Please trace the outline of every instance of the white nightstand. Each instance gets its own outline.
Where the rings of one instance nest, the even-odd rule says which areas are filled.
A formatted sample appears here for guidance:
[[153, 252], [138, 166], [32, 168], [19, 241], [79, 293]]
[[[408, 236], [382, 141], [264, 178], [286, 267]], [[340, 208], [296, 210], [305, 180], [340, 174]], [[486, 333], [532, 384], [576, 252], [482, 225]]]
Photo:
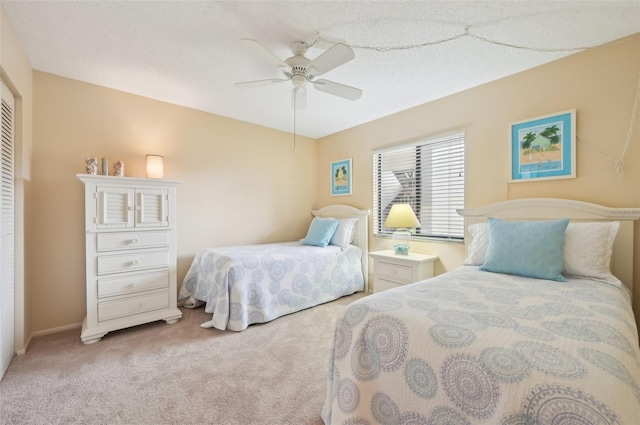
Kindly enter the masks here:
[[374, 292], [378, 292], [403, 285], [420, 281], [434, 276], [434, 263], [439, 256], [410, 253], [407, 255], [395, 255], [392, 249], [368, 253], [374, 260]]

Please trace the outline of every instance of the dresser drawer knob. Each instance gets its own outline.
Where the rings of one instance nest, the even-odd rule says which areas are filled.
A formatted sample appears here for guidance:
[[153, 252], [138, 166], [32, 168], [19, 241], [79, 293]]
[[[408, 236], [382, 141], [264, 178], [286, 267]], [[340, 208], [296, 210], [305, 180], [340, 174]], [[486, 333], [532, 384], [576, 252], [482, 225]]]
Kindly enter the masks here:
[[135, 288], [139, 286], [140, 284], [140, 282], [138, 281], [134, 281], [136, 282], [133, 282], [132, 286]]
[[140, 263], [141, 262], [137, 259], [136, 259], [132, 261], [132, 265], [139, 265]]
[[131, 241], [132, 244], [137, 244], [139, 243], [139, 239], [137, 238], [133, 238]]
[[393, 269], [392, 272], [393, 275], [396, 275], [397, 274], [397, 270], [395, 269]]
[[139, 303], [135, 303], [137, 304], [132, 305], [132, 308], [135, 310], [139, 310], [141, 306], [141, 304]]

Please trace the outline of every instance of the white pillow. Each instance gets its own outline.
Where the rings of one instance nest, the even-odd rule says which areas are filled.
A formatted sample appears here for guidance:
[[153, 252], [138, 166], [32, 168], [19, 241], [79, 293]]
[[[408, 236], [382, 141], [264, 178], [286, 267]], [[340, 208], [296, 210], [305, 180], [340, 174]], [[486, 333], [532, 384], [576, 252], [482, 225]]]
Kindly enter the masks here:
[[485, 256], [488, 244], [487, 222], [481, 222], [469, 226], [468, 230], [472, 237], [472, 241], [467, 250], [467, 257], [463, 264], [467, 265], [479, 266], [485, 263]]
[[355, 224], [358, 220], [355, 218], [351, 218], [349, 219], [339, 219], [338, 227], [335, 232], [330, 242], [330, 245], [335, 245], [340, 247], [345, 248], [353, 241]]
[[600, 281], [619, 287], [622, 287], [621, 281], [611, 274], [610, 268], [613, 244], [619, 228], [619, 222], [587, 222], [583, 223], [572, 223], [567, 227], [565, 235], [563, 275], [570, 277]]

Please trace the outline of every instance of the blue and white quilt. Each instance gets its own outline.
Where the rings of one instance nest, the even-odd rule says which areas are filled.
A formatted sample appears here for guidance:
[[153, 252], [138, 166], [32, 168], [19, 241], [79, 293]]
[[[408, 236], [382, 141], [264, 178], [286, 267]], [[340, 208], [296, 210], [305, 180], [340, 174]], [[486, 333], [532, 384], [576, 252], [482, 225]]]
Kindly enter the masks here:
[[212, 320], [202, 324], [203, 327], [214, 327], [221, 330], [242, 331], [252, 324], [267, 322], [284, 315], [298, 311], [348, 295], [364, 289], [364, 282], [361, 259], [361, 248], [351, 245], [344, 249], [336, 246], [319, 247], [303, 245], [299, 242], [284, 243], [214, 248], [205, 250], [197, 254], [183, 281], [178, 298], [186, 306], [196, 306], [204, 302], [206, 312], [213, 314]]
[[640, 424], [640, 354], [637, 332], [628, 291], [604, 283], [572, 279], [565, 283], [478, 271], [477, 267], [463, 267], [429, 280], [368, 296], [351, 304], [336, 324], [334, 347], [331, 355], [327, 394], [322, 414], [325, 424], [357, 425], [496, 424], [504, 425], [589, 424]]

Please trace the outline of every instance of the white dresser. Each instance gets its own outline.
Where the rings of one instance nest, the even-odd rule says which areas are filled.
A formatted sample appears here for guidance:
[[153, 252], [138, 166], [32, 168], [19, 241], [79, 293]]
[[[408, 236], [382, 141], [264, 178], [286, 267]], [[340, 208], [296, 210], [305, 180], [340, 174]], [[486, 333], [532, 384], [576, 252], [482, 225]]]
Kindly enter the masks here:
[[180, 182], [163, 180], [78, 174], [85, 187], [86, 277], [87, 314], [82, 327], [81, 339], [86, 344], [98, 342], [105, 334], [111, 331], [159, 320], [164, 320], [170, 324], [178, 321], [183, 313], [177, 308], [176, 243], [176, 187]]
[[438, 258], [437, 256], [411, 253], [407, 255], [396, 255], [393, 250], [384, 250], [368, 253], [374, 260], [374, 292], [378, 292], [403, 285], [420, 281], [434, 276], [434, 263]]

